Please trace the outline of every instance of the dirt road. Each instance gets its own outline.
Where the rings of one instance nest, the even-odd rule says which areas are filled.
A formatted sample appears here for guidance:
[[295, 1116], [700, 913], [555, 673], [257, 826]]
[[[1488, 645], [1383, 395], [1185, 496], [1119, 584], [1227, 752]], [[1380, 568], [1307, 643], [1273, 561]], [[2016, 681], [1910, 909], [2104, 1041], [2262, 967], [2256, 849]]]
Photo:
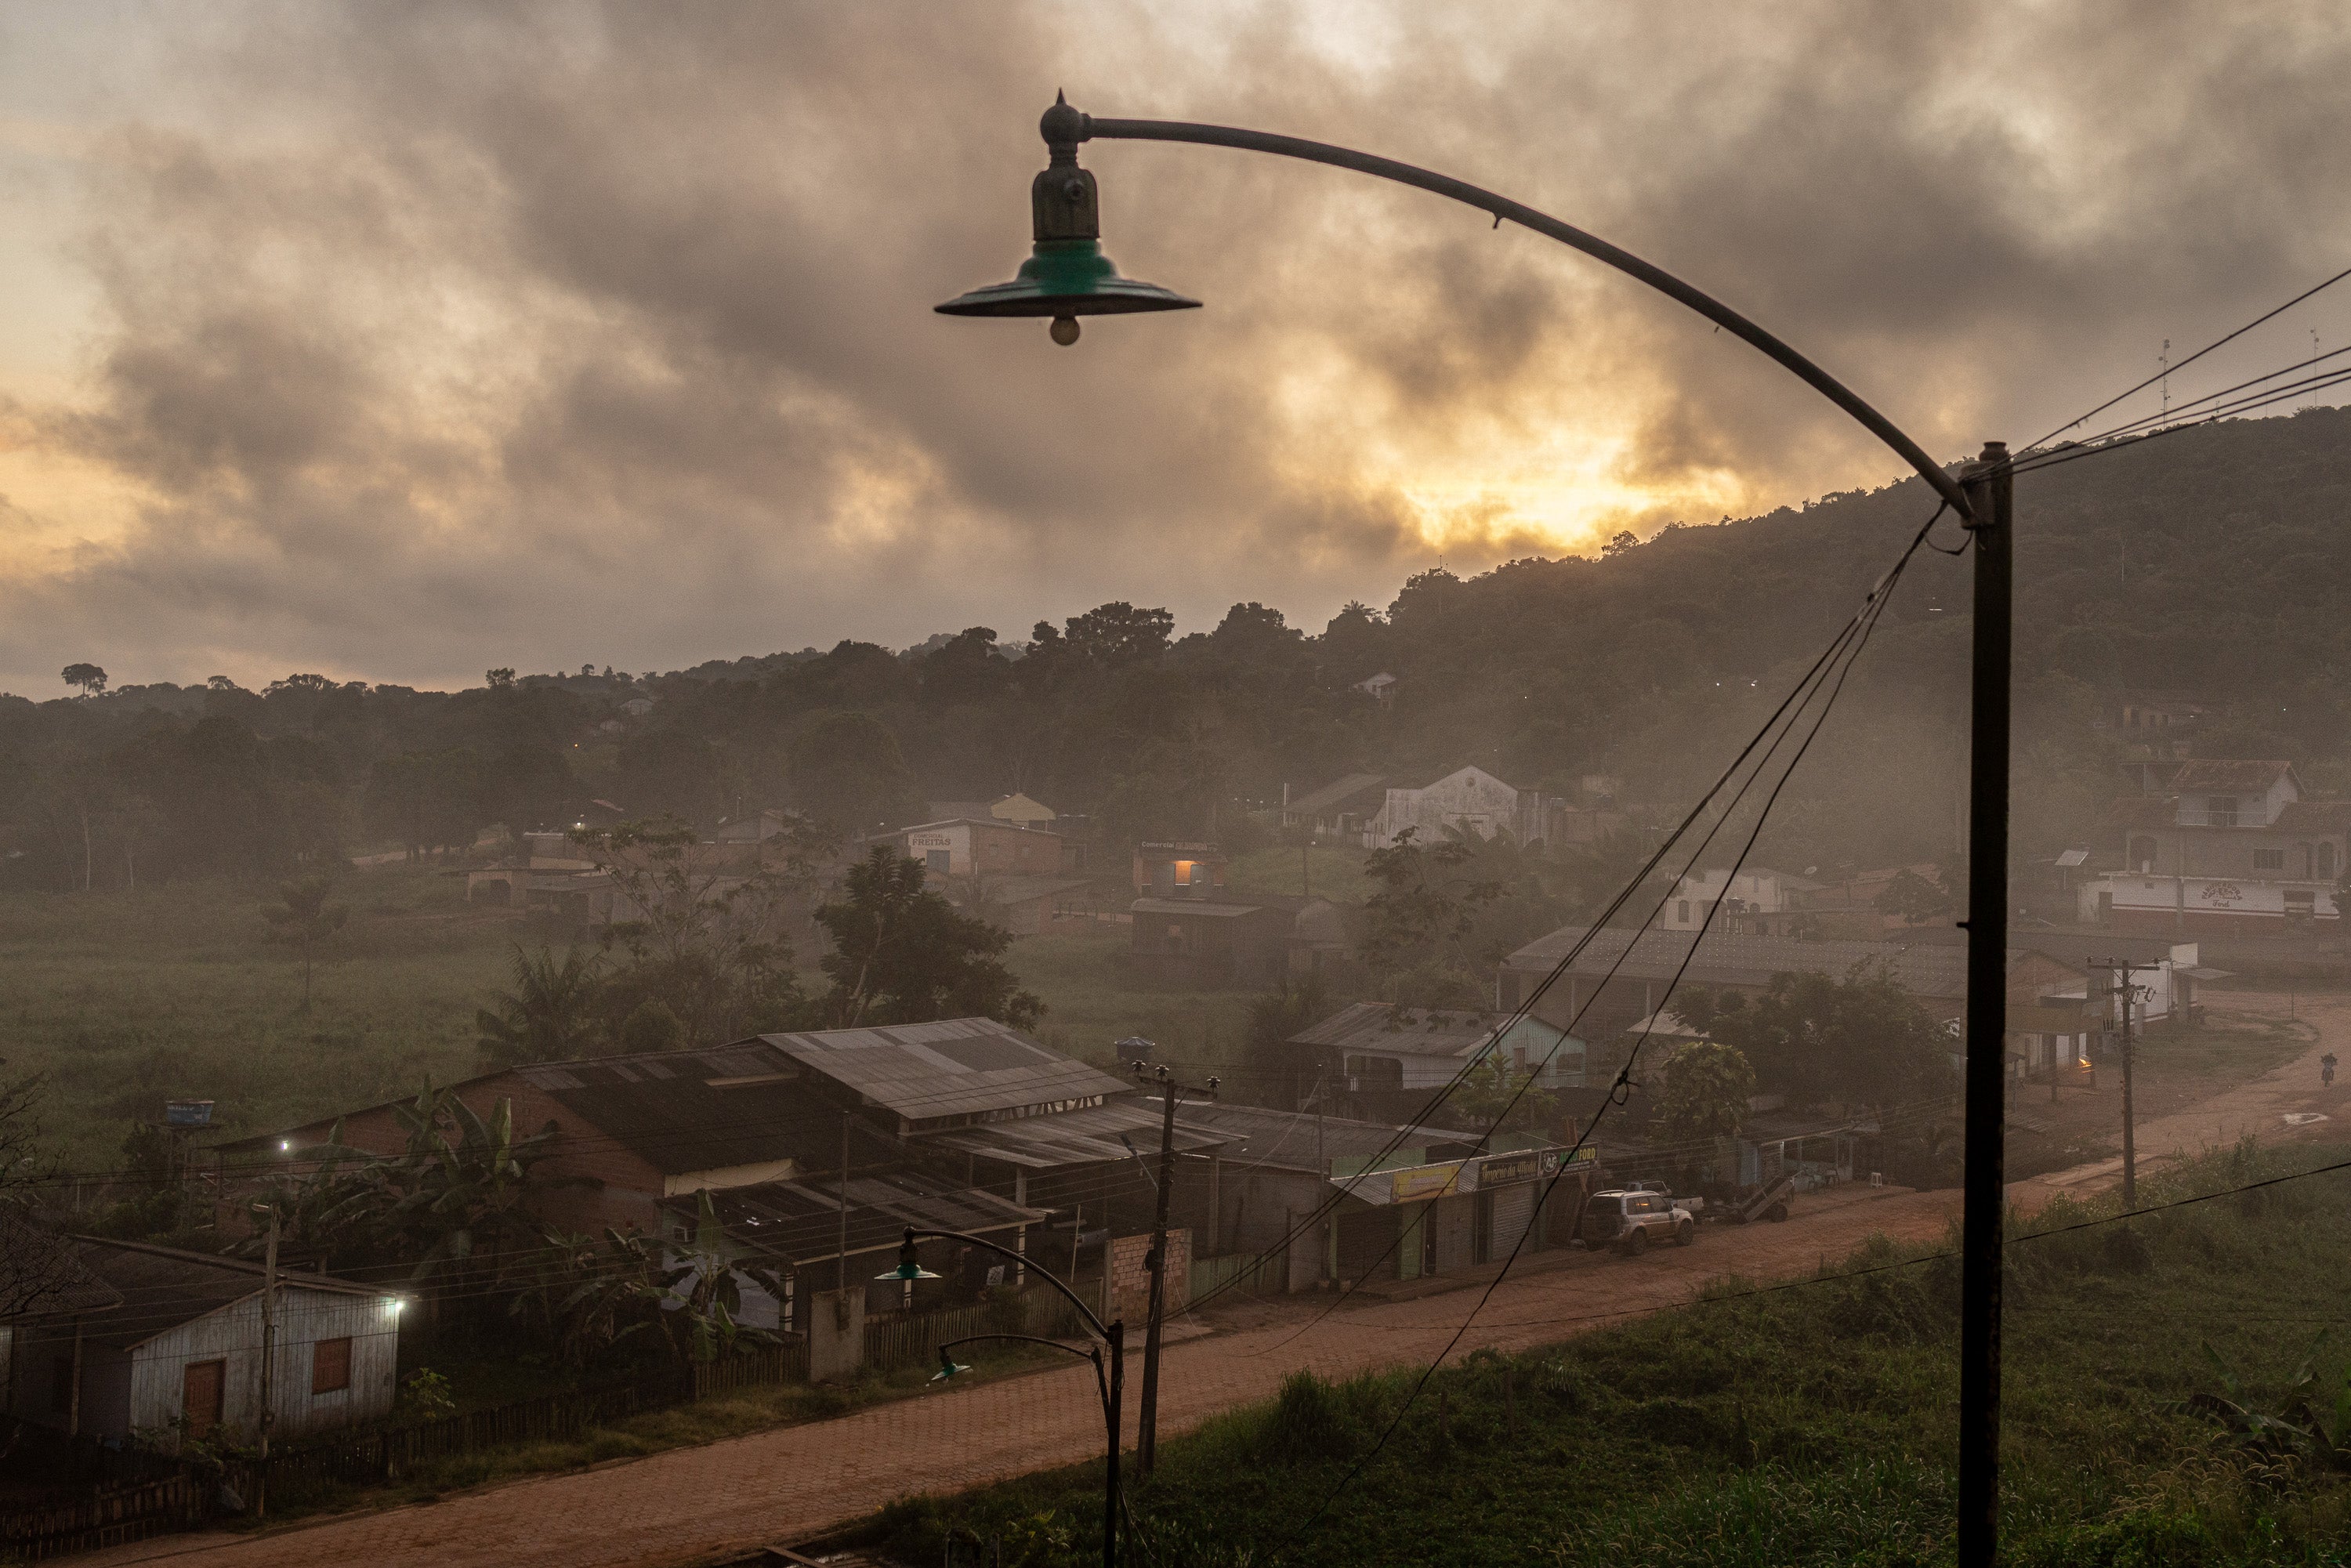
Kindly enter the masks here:
[[[334, 1562], [364, 1562], [373, 1568], [517, 1568], [694, 1563], [725, 1550], [805, 1537], [865, 1515], [892, 1499], [917, 1491], [949, 1491], [1085, 1458], [1100, 1452], [1102, 1427], [1090, 1369], [1073, 1367], [938, 1392], [843, 1417], [456, 1496], [443, 1502], [346, 1516], [257, 1538], [199, 1535], [165, 1538], [77, 1559], [86, 1564], [169, 1563], [179, 1568], [304, 1568]], [[1922, 1239], [1941, 1235], [1956, 1195], [1855, 1187], [1801, 1200], [1788, 1223], [1708, 1232], [1696, 1247], [1656, 1250], [1637, 1261], [1573, 1251], [1540, 1255], [1538, 1267], [1501, 1286], [1458, 1349], [1526, 1347], [1688, 1301], [1705, 1281], [1730, 1270], [1759, 1277], [1799, 1274], [1846, 1253], [1875, 1233]], [[1161, 1429], [1180, 1432], [1227, 1408], [1272, 1395], [1285, 1375], [1302, 1367], [1334, 1376], [1436, 1355], [1475, 1302], [1474, 1293], [1458, 1292], [1341, 1310], [1300, 1332], [1319, 1305], [1307, 1299], [1243, 1309], [1234, 1330], [1172, 1345], [1164, 1357]]]
[[[2229, 1145], [2250, 1134], [2263, 1143], [2345, 1135], [2351, 1131], [2351, 1072], [2339, 1068], [2334, 1086], [2322, 1087], [2320, 1057], [2331, 1051], [2351, 1065], [2351, 998], [2302, 997], [2294, 1000], [2260, 993], [2221, 993], [2213, 998], [2214, 1009], [2283, 1017], [2289, 1009], [2315, 1030], [2315, 1040], [2302, 1055], [2261, 1076], [2207, 1097], [2190, 1108], [2140, 1122], [2134, 1140], [2142, 1168], [2176, 1156]], [[2011, 1185], [2011, 1197], [2030, 1210], [2059, 1194], [2082, 1196], [2119, 1183], [2123, 1162], [2118, 1155]], [[2325, 1118], [2290, 1124], [2287, 1116]]]
[[[1100, 1451], [1101, 1427], [1089, 1369], [1072, 1368], [953, 1388], [835, 1419], [473, 1492], [440, 1502], [346, 1516], [261, 1537], [176, 1536], [90, 1555], [85, 1564], [172, 1563], [176, 1568], [306, 1568], [321, 1563], [366, 1562], [372, 1568], [588, 1568], [603, 1564], [664, 1568], [765, 1542], [808, 1538], [914, 1491], [946, 1492], [1086, 1458]], [[1639, 1261], [1579, 1252], [1544, 1253], [1497, 1291], [1455, 1351], [1525, 1348], [1689, 1301], [1706, 1281], [1731, 1271], [1760, 1280], [1800, 1275], [1881, 1233], [1900, 1240], [1934, 1240], [1959, 1209], [1959, 1193], [1850, 1187], [1802, 1198], [1787, 1224], [1708, 1232], [1697, 1247], [1657, 1250]], [[1309, 1326], [1318, 1301], [1250, 1303], [1218, 1316], [1222, 1332], [1170, 1346], [1163, 1373], [1162, 1430], [1185, 1431], [1217, 1413], [1271, 1395], [1289, 1373], [1304, 1367], [1331, 1377], [1435, 1356], [1477, 1300], [1467, 1291], [1338, 1310]], [[2321, 1040], [2298, 1060], [2182, 1113], [2149, 1121], [2138, 1134], [2141, 1157], [2150, 1161], [2254, 1134], [2265, 1139], [2341, 1131], [2351, 1115], [2351, 1082], [2321, 1092], [2316, 1056], [2351, 1039], [2351, 1002], [2302, 1002]], [[2087, 1192], [2118, 1178], [2119, 1161], [2106, 1161], [2016, 1186], [2012, 1194], [2030, 1208], [2058, 1192]], [[2311, 1111], [2333, 1118], [2296, 1132], [2283, 1116]]]

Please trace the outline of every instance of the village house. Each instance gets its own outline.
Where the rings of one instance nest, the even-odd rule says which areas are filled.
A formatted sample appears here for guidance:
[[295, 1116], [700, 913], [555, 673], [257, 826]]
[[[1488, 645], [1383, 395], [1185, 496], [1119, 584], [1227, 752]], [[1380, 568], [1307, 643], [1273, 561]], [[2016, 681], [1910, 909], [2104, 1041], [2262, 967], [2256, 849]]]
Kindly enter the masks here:
[[[1658, 923], [1665, 930], [1695, 931], [1702, 927], [1734, 935], [1788, 936], [1801, 920], [1805, 897], [1819, 891], [1823, 885], [1807, 877], [1761, 868], [1739, 871], [1735, 875], [1726, 867], [1687, 873], [1677, 883]], [[1719, 906], [1708, 927], [1708, 912]]]
[[1484, 769], [1473, 766], [1458, 768], [1416, 786], [1386, 785], [1380, 807], [1363, 829], [1364, 847], [1389, 848], [1409, 829], [1422, 844], [1441, 841], [1447, 830], [1457, 829], [1489, 840], [1504, 831], [1523, 844], [1547, 836], [1547, 803], [1540, 792], [1510, 785]]
[[1398, 680], [1393, 674], [1383, 671], [1352, 685], [1350, 689], [1369, 696], [1383, 706], [1392, 703]]
[[[1534, 1005], [1533, 1014], [1590, 1040], [1616, 1042], [1667, 1004], [1670, 987], [1726, 990], [1751, 997], [1763, 993], [1780, 973], [1815, 973], [1842, 978], [1865, 966], [1883, 965], [1897, 985], [1952, 1033], [1956, 1051], [1965, 1016], [1965, 945], [1946, 939], [1912, 941], [1802, 940], [1786, 937], [1570, 926], [1552, 933], [1510, 955], [1497, 977], [1497, 1006], [1515, 1009], [1565, 959], [1568, 967]], [[2046, 953], [2011, 946], [2008, 954], [2007, 1053], [2010, 1073], [2026, 1077], [2087, 1061], [2101, 1027], [2085, 996], [2085, 970]], [[1595, 1083], [1621, 1066], [1621, 1060], [1587, 1063], [1587, 1076]]]
[[1092, 884], [1084, 879], [1057, 876], [977, 876], [942, 890], [964, 912], [1017, 936], [1041, 935], [1052, 929], [1058, 920], [1090, 917], [1093, 904], [1088, 896]]
[[2113, 839], [2099, 858], [2098, 873], [2079, 883], [2081, 919], [2124, 931], [2216, 934], [2302, 927], [2340, 917], [2335, 894], [2346, 865], [2346, 834], [2351, 834], [2351, 801], [2307, 800], [2292, 764], [2282, 761], [2195, 760], [2180, 764], [2158, 793], [2120, 800], [2109, 814]]
[[1329, 1088], [1332, 1102], [1348, 1114], [1374, 1122], [1407, 1121], [1424, 1114], [1437, 1091], [1458, 1080], [1475, 1063], [1499, 1059], [1517, 1079], [1531, 1073], [1537, 1089], [1583, 1088], [1585, 1081], [1585, 1044], [1543, 1019], [1471, 1009], [1416, 1009], [1359, 1001], [1292, 1037], [1290, 1042], [1311, 1053]]
[[943, 877], [989, 875], [1055, 876], [1079, 862], [1071, 859], [1060, 834], [987, 818], [960, 817], [918, 824], [893, 832], [883, 841], [893, 843], [904, 857], [923, 862], [929, 874]]
[[120, 1443], [141, 1432], [202, 1437], [218, 1428], [249, 1443], [258, 1435], [265, 1407], [277, 1439], [303, 1437], [386, 1416], [394, 1402], [402, 1298], [381, 1288], [303, 1270], [280, 1270], [270, 1309], [275, 1326], [265, 1343], [266, 1270], [250, 1261], [140, 1243], [77, 1236], [65, 1242], [65, 1254], [79, 1287], [5, 1325], [0, 1380], [7, 1415], [32, 1426]]
[[1352, 773], [1313, 790], [1293, 796], [1285, 783], [1280, 815], [1281, 825], [1288, 830], [1304, 830], [1317, 840], [1331, 839], [1350, 843], [1360, 842], [1367, 824], [1384, 805], [1386, 777], [1373, 773]]

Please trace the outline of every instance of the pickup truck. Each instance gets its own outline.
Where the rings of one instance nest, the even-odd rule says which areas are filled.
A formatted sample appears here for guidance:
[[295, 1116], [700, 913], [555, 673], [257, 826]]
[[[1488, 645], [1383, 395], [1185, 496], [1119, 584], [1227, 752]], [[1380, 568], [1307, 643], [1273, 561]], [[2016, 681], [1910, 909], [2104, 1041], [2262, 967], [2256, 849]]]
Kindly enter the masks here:
[[1669, 1241], [1686, 1247], [1695, 1240], [1696, 1218], [1666, 1194], [1647, 1191], [1612, 1190], [1596, 1193], [1587, 1200], [1579, 1226], [1578, 1236], [1590, 1248], [1608, 1247], [1625, 1256], [1639, 1256], [1653, 1242]]

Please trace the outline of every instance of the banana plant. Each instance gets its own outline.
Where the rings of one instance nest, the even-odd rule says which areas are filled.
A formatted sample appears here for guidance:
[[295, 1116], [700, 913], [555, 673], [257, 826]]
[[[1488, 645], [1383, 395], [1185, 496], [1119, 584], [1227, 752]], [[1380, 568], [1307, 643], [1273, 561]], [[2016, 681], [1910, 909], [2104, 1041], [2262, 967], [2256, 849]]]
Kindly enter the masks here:
[[2344, 1386], [2335, 1399], [2331, 1421], [2313, 1402], [2324, 1395], [2318, 1387], [2317, 1358], [2329, 1335], [2325, 1330], [2315, 1337], [2290, 1380], [2285, 1398], [2275, 1414], [2257, 1409], [2244, 1382], [2208, 1341], [2201, 1343], [2204, 1354], [2215, 1369], [2227, 1396], [2200, 1391], [2186, 1401], [2189, 1407], [2214, 1417], [2253, 1448], [2271, 1455], [2292, 1454], [2335, 1471], [2351, 1473], [2351, 1369], [2346, 1369]]

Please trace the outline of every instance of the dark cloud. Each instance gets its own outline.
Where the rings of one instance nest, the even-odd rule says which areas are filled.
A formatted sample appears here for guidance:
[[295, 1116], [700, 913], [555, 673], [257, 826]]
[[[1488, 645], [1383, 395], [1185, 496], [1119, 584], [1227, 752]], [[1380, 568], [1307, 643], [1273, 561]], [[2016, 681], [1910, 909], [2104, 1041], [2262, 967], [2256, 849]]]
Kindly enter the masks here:
[[1023, 253], [1036, 115], [1059, 86], [1096, 112], [1233, 120], [1358, 144], [1477, 178], [1620, 241], [1771, 324], [1944, 454], [2036, 433], [2141, 371], [2164, 336], [2187, 343], [2331, 270], [2349, 240], [2339, 84], [2351, 44], [2335, 9], [2111, 3], [2093, 5], [1391, 7], [1354, 17], [1272, 5], [1221, 14], [1105, 5], [251, 7], [189, 29], [169, 110], [126, 103], [93, 169], [82, 255], [110, 310], [87, 407], [17, 410], [52, 452], [111, 469], [147, 498], [131, 533], [1, 579], [0, 673], [29, 686], [70, 655], [142, 679], [303, 667], [419, 683], [590, 659], [639, 669], [860, 635], [899, 643], [976, 621], [1010, 628], [1113, 597], [1172, 605], [1192, 625], [1254, 598], [1314, 624], [1346, 597], [1379, 598], [1442, 549], [1458, 567], [1533, 550], [1562, 517], [1597, 536], [1896, 477], [1899, 465], [1747, 348], [1549, 242], [1426, 197], [1326, 170], [1200, 149], [1096, 144], [1110, 251], [1125, 268], [1207, 298], [1196, 316], [1095, 323], [1074, 352], [1051, 347], [1041, 327], [940, 319], [932, 302], [1009, 272]]

